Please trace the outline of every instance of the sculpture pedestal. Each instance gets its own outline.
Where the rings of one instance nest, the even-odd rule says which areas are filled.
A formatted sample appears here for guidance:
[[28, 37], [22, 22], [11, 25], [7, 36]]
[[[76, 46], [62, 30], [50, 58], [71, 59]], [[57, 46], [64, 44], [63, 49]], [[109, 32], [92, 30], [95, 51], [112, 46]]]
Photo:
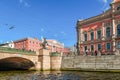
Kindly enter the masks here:
[[41, 61], [41, 70], [50, 70], [50, 51], [47, 49], [43, 49], [39, 50], [39, 61]]
[[40, 49], [39, 51], [39, 55], [45, 55], [43, 56], [47, 55], [45, 56], [50, 56], [50, 51], [47, 49]]

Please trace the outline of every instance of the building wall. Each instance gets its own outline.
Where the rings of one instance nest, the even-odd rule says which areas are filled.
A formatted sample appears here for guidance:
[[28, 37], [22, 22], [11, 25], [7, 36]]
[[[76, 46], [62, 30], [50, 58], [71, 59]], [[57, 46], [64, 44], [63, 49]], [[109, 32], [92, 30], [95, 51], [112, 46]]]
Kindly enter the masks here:
[[64, 50], [63, 55], [69, 55], [70, 53], [70, 48], [66, 48], [65, 46]]
[[11, 42], [3, 43], [5, 44], [0, 44], [0, 47], [12, 48], [14, 48], [14, 44], [12, 40]]
[[55, 40], [47, 40], [48, 44], [48, 50], [49, 48], [50, 52], [54, 52], [63, 53], [64, 49], [64, 45], [61, 43]]
[[[42, 49], [42, 41], [39, 40], [35, 38], [26, 38], [24, 39], [19, 40], [15, 41], [14, 40], [15, 48], [18, 49], [22, 49], [34, 51], [39, 51], [37, 50]], [[64, 50], [64, 45], [61, 43], [55, 40], [47, 40], [47, 47], [50, 51], [51, 54], [51, 52], [55, 52], [62, 53]]]
[[[85, 54], [87, 50], [87, 54], [92, 54], [92, 52], [99, 51], [103, 54], [115, 54], [112, 52], [115, 52], [117, 48], [118, 49], [117, 45], [118, 47], [118, 41], [119, 43], [120, 39], [117, 34], [118, 33], [117, 30], [117, 26], [120, 25], [120, 8], [118, 11], [118, 7], [120, 7], [120, 0], [113, 0], [113, 2], [111, 4], [111, 8], [102, 14], [99, 15], [85, 20], [81, 20], [77, 22], [77, 44], [78, 52], [80, 52], [80, 54]], [[101, 36], [99, 39], [98, 36], [98, 31], [101, 31]], [[98, 49], [98, 44], [102, 45], [101, 46], [101, 49]], [[87, 35], [87, 39], [85, 42], [85, 33]], [[91, 40], [91, 35], [95, 35], [94, 36], [93, 40], [92, 38]], [[110, 42], [110, 49], [108, 48], [109, 44]], [[108, 28], [110, 28], [110, 30], [108, 33]], [[92, 50], [92, 45], [95, 48], [93, 49]], [[85, 49], [85, 46], [87, 46], [87, 49]], [[109, 37], [107, 36], [108, 34], [109, 36]], [[93, 31], [93, 34], [92, 33]]]
[[33, 38], [24, 38], [26, 39], [17, 40], [19, 41], [14, 41], [15, 47], [17, 49], [22, 49], [34, 51], [37, 51], [42, 48], [41, 41], [37, 40], [39, 39]]

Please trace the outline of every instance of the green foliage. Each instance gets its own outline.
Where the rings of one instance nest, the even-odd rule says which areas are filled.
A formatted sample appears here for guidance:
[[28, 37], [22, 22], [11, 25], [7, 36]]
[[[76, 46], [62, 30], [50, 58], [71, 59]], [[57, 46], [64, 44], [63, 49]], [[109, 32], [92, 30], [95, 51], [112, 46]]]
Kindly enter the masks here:
[[27, 51], [23, 49], [22, 50], [18, 49], [12, 48], [0, 47], [0, 52], [7, 52], [12, 53], [25, 54], [35, 54], [35, 52], [31, 51]]
[[61, 53], [55, 52], [53, 52], [52, 51], [51, 56], [61, 56]]

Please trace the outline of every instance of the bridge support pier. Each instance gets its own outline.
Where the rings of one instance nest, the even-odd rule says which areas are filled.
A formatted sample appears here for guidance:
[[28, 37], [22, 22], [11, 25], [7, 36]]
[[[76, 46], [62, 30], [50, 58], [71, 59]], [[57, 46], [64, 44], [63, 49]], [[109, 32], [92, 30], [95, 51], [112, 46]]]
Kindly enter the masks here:
[[41, 70], [41, 62], [35, 62], [35, 70]]
[[47, 49], [41, 49], [39, 52], [39, 61], [41, 61], [41, 70], [50, 70], [50, 51]]

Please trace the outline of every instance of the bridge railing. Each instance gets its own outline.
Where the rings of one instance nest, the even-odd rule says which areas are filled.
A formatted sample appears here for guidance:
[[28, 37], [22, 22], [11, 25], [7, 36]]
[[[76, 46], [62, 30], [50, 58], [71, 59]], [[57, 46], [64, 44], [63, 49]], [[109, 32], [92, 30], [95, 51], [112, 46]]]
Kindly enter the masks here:
[[21, 50], [13, 48], [0, 47], [0, 52], [6, 52], [13, 53], [26, 54], [36, 54], [36, 52], [32, 51]]

